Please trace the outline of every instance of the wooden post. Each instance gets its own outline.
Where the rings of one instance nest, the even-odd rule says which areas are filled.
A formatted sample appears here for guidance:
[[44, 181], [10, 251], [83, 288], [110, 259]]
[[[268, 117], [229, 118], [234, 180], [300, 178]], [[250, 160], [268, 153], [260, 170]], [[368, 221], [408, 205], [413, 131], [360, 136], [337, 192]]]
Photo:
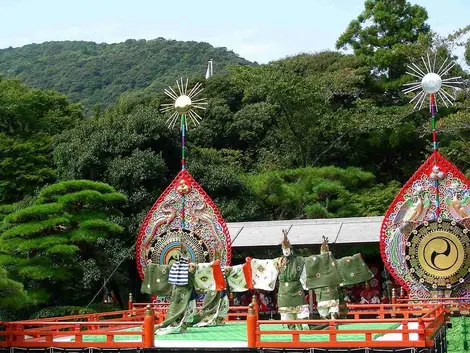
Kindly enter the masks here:
[[418, 340], [420, 341], [424, 341], [426, 340], [426, 336], [425, 331], [424, 321], [422, 318], [418, 318]]
[[401, 287], [400, 290], [400, 299], [403, 299], [405, 296], [405, 292], [403, 287]]
[[257, 296], [255, 293], [252, 297], [252, 302], [255, 313], [257, 318], [259, 318], [259, 308], [257, 300]]
[[133, 302], [133, 298], [132, 293], [129, 293], [128, 308], [128, 310], [133, 310], [134, 308]]
[[[403, 332], [402, 335], [402, 340], [405, 341], [409, 341], [409, 333], [407, 332]], [[407, 331], [408, 329], [408, 321], [403, 321], [402, 325], [402, 329]]]
[[246, 328], [247, 326], [247, 344], [248, 348], [256, 348], [256, 337], [257, 321], [257, 317], [256, 313], [254, 309], [253, 303], [251, 303], [248, 310]]
[[143, 345], [145, 348], [154, 347], [154, 314], [152, 309], [150, 305], [147, 305], [145, 312], [144, 322], [143, 339]]
[[309, 311], [310, 317], [308, 318], [313, 319], [313, 290], [311, 289], [310, 288], [308, 292], [309, 298]]
[[393, 306], [397, 304], [396, 291], [396, 289], [394, 288], [392, 288], [392, 296], [391, 300], [392, 308], [392, 312], [391, 317], [395, 317], [396, 316], [395, 314], [396, 308], [397, 307]]
[[[329, 330], [332, 331], [336, 331], [336, 324], [335, 320], [330, 320], [329, 325]], [[336, 333], [330, 333], [329, 336], [329, 341], [332, 342], [336, 342], [337, 338], [337, 337]]]

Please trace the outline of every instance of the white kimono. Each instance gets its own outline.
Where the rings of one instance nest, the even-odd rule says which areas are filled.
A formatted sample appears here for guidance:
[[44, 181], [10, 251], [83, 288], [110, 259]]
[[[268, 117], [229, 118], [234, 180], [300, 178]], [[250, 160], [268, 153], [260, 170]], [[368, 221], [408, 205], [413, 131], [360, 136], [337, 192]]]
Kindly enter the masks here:
[[251, 262], [253, 288], [261, 290], [272, 291], [276, 288], [275, 287], [278, 275], [278, 271], [275, 264], [275, 260], [271, 259], [265, 260], [256, 259], [252, 259]]

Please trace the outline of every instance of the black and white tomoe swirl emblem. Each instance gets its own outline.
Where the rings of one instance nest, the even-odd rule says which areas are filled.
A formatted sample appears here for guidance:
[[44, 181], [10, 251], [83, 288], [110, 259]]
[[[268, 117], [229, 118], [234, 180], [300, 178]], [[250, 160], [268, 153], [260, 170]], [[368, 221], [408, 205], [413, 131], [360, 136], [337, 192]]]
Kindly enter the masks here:
[[453, 220], [439, 219], [434, 221], [426, 221], [410, 233], [406, 245], [406, 262], [410, 273], [413, 278], [431, 289], [450, 289], [465, 282], [470, 273], [470, 247], [469, 230], [463, 225]]

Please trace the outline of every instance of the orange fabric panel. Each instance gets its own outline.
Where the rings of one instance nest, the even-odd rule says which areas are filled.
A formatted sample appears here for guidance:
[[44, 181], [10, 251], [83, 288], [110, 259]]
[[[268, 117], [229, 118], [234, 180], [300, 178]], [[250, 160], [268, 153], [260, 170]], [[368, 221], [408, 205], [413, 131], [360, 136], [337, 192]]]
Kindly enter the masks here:
[[248, 289], [253, 289], [252, 275], [251, 262], [252, 258], [248, 257], [247, 256], [245, 264], [243, 266], [243, 270]]

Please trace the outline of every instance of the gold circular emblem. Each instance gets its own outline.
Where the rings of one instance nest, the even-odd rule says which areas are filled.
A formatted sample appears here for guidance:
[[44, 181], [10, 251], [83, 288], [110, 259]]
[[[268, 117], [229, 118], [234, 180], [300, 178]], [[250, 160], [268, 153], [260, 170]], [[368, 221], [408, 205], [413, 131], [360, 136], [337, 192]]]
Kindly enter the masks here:
[[442, 277], [447, 277], [456, 273], [462, 265], [465, 257], [464, 252], [464, 247], [459, 238], [447, 231], [437, 231], [427, 235], [420, 243], [418, 247], [418, 257], [423, 268], [427, 272], [435, 276]]
[[443, 289], [449, 289], [462, 283], [462, 278], [466, 278], [469, 274], [470, 266], [470, 241], [465, 226], [454, 221], [443, 219], [425, 222], [419, 226], [410, 234], [406, 243], [406, 250], [405, 257], [409, 272], [415, 280], [429, 287]]

